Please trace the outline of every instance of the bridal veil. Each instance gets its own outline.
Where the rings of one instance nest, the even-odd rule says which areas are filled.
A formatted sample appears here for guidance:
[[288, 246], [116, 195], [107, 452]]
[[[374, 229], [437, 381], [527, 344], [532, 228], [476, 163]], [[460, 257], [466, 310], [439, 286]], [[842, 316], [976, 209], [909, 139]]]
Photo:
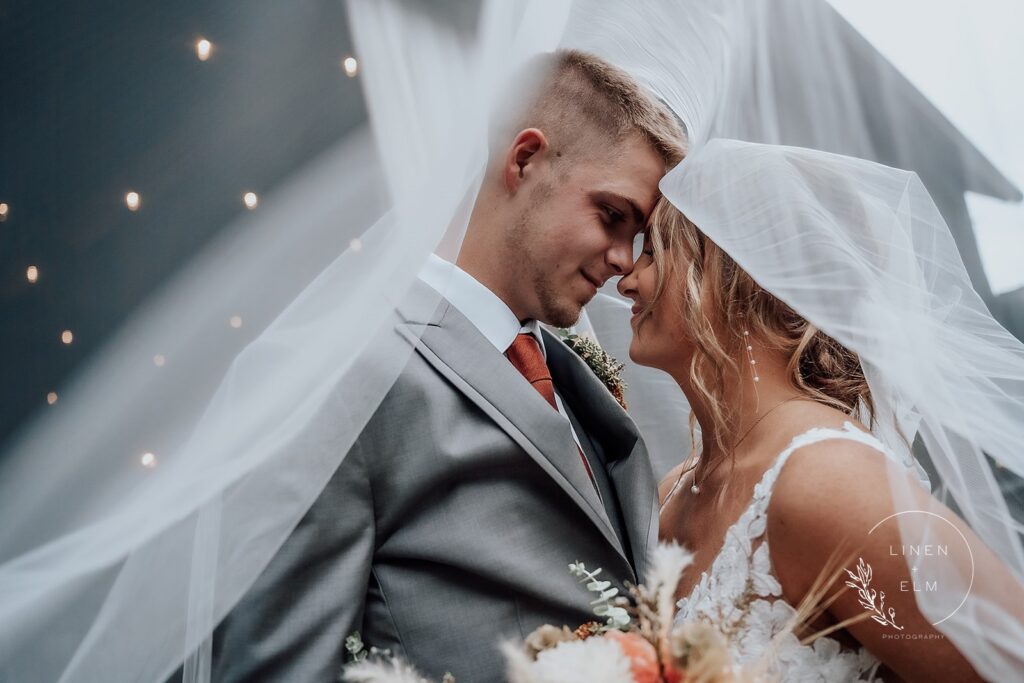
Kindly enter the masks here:
[[[969, 280], [947, 224], [914, 171], [915, 158], [877, 132], [882, 124], [905, 126], [931, 114], [890, 106], [903, 84], [882, 78], [870, 94], [882, 110], [867, 106], [862, 75], [871, 69], [840, 16], [824, 2], [753, 0], [480, 2], [459, 23], [439, 19], [452, 3], [351, 0], [349, 7], [368, 105], [372, 143], [363, 132], [330, 151], [281, 192], [252, 229], [231, 232], [145, 308], [62, 396], [62, 408], [29, 424], [0, 456], [0, 675], [11, 680], [162, 680], [183, 663], [186, 681], [208, 681], [211, 631], [259, 575], [323, 488], [413, 350], [397, 350], [387, 362], [369, 369], [357, 361], [376, 332], [387, 323], [431, 251], [454, 258], [487, 154], [487, 122], [511, 75], [533, 55], [563, 47], [587, 49], [624, 68], [672, 108], [687, 128], [690, 154], [662, 183], [663, 193], [770, 291], [861, 355], [887, 420], [919, 445], [933, 489], [1020, 579], [1024, 576], [1019, 503], [1007, 502], [994, 476], [996, 466], [1024, 477], [1024, 348], [991, 318]], [[986, 677], [1005, 681], [1024, 669], [1024, 626], [1015, 606], [1001, 604], [979, 565], [969, 577], [951, 563], [941, 595], [918, 593], [920, 607]], [[686, 409], [674, 387], [656, 379], [633, 386], [635, 417], [656, 451], [683, 457]], [[256, 331], [242, 350], [207, 336], [203, 322], [243, 305]], [[595, 330], [629, 330], [614, 299], [600, 297], [588, 310]], [[160, 339], [177, 369], [157, 383], [143, 372], [152, 339]], [[937, 527], [900, 522], [906, 544], [934, 541]], [[327, 431], [308, 428], [325, 408], [338, 415]], [[900, 478], [892, 479], [896, 501], [912, 501]], [[913, 457], [892, 432], [882, 436], [905, 458]], [[327, 265], [308, 256], [329, 253]]]

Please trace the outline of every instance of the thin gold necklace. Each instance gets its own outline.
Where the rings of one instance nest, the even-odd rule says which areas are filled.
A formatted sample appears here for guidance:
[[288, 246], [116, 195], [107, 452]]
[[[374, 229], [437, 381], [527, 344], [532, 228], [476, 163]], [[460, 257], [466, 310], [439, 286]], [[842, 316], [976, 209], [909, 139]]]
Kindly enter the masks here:
[[[737, 448], [759, 423], [775, 410], [788, 402], [800, 400], [809, 401], [813, 401], [813, 399], [803, 396], [793, 396], [779, 402], [759, 417], [748, 427], [740, 438], [733, 444], [733, 449]], [[686, 474], [695, 470], [699, 464], [699, 460], [693, 466], [682, 471], [669, 492], [661, 506], [661, 510], [665, 507], [676, 492]], [[695, 482], [690, 489], [695, 496], [701, 492], [701, 486], [722, 460], [723, 459], [719, 459], [710, 470], [706, 472], [699, 482]]]

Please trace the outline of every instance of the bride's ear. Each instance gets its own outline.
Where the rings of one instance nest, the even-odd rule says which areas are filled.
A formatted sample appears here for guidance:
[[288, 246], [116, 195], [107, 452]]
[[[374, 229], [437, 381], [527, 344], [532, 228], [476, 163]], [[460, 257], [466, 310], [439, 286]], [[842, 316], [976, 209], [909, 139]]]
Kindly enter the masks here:
[[517, 134], [506, 154], [503, 166], [503, 179], [506, 189], [511, 193], [515, 193], [533, 172], [549, 147], [547, 139], [543, 132], [536, 128], [529, 128], [521, 131]]

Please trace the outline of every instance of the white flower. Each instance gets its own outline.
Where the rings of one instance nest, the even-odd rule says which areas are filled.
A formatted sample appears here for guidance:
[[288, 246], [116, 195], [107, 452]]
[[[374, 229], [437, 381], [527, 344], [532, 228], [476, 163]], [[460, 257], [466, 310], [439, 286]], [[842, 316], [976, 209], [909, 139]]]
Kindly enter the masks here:
[[[713, 575], [718, 585], [714, 591], [719, 602], [735, 602], [746, 589], [747, 579], [746, 572], [734, 570], [737, 568], [745, 567], [747, 563], [747, 554], [736, 538], [729, 536], [726, 540], [719, 556], [715, 561], [712, 567]], [[729, 571], [714, 571], [722, 567], [729, 568]]]
[[758, 596], [781, 596], [782, 592], [781, 585], [772, 572], [768, 544], [765, 542], [760, 545], [753, 555], [751, 565], [751, 578], [754, 590]]
[[348, 665], [344, 670], [341, 680], [347, 683], [429, 683], [414, 668], [397, 659], [383, 661], [373, 660], [366, 660]]
[[537, 683], [632, 683], [632, 678], [629, 661], [618, 643], [599, 637], [592, 637], [582, 641], [563, 642], [554, 648], [540, 653], [531, 668]]
[[761, 481], [755, 485], [753, 492], [753, 500], [758, 501], [764, 498], [764, 497], [771, 489], [771, 485], [769, 482]]
[[[739, 649], [745, 653], [759, 655], [766, 650], [774, 637], [786, 630], [787, 625], [794, 613], [793, 608], [784, 601], [777, 601], [755, 600], [750, 605], [744, 620], [744, 627], [741, 631], [738, 638]], [[781, 653], [794, 646], [799, 646], [799, 642], [795, 637], [791, 638], [792, 642], [786, 642], [790, 639], [783, 637], [776, 644], [781, 658]]]
[[755, 515], [747, 527], [747, 538], [748, 540], [760, 538], [766, 531], [766, 515]]

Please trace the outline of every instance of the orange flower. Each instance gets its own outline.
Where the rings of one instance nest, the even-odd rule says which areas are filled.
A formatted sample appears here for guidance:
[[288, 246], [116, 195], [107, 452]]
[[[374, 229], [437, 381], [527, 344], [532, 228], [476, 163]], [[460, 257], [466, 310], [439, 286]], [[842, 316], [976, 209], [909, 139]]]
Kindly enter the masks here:
[[674, 659], [666, 648], [662, 648], [666, 651], [663, 652], [662, 663], [664, 666], [664, 679], [665, 683], [682, 683], [686, 680], [684, 674], [677, 669], [674, 664]]
[[666, 639], [661, 641], [660, 645], [661, 655], [661, 662], [664, 668], [664, 679], [665, 683], [683, 683], [686, 677], [683, 672], [676, 668], [676, 659], [672, 654], [670, 642]]
[[618, 643], [626, 656], [630, 661], [632, 678], [637, 683], [661, 683], [657, 653], [655, 649], [646, 639], [635, 633], [628, 633], [616, 630], [610, 630], [604, 634], [604, 637]]

